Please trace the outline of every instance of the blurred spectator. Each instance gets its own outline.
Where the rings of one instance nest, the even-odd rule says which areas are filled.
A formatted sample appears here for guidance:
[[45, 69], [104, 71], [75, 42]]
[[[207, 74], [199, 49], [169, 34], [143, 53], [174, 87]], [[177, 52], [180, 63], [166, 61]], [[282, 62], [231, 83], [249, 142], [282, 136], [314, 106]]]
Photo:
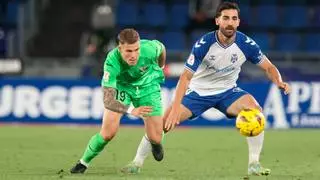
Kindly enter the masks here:
[[115, 25], [114, 14], [112, 8], [109, 4], [104, 4], [96, 7], [93, 12], [92, 17], [92, 27], [93, 29], [88, 40], [87, 46], [85, 50], [85, 55], [83, 59], [83, 67], [82, 76], [87, 77], [100, 77], [102, 70], [102, 65], [106, 56], [107, 52], [115, 46], [115, 31], [114, 33]]
[[190, 5], [190, 11], [191, 17], [190, 30], [192, 30], [196, 28], [211, 29], [214, 24], [214, 20], [216, 9], [220, 3], [222, 1], [220, 0], [191, 0], [193, 1], [189, 1]]

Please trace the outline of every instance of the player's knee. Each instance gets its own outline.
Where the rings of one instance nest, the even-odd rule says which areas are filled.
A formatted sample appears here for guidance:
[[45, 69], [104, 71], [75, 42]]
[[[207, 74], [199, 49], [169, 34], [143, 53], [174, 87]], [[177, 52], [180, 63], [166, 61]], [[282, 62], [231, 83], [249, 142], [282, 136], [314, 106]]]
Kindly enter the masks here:
[[256, 109], [258, 109], [261, 113], [262, 111], [262, 110], [261, 106], [257, 105], [253, 108]]
[[109, 141], [113, 139], [115, 137], [116, 133], [116, 131], [107, 131], [109, 132], [105, 131], [102, 130], [100, 133], [103, 138], [105, 141]]
[[260, 106], [256, 104], [250, 104], [249, 106], [244, 109], [256, 109], [260, 111], [261, 113], [262, 111], [262, 110], [261, 106]]

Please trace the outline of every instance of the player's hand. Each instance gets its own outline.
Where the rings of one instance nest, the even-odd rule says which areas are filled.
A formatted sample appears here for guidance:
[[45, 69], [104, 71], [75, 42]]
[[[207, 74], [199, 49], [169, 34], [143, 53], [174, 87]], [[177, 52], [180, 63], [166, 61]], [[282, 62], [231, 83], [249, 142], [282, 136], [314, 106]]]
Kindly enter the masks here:
[[130, 114], [138, 117], [141, 117], [147, 114], [152, 112], [152, 106], [141, 106], [137, 108], [134, 108]]
[[181, 115], [179, 110], [173, 108], [170, 112], [165, 122], [165, 126], [164, 127], [166, 131], [170, 131], [172, 129], [177, 125], [180, 123], [180, 117]]
[[284, 91], [284, 95], [285, 93], [286, 95], [290, 93], [291, 92], [291, 88], [289, 84], [285, 82], [280, 82], [278, 85], [278, 87]]

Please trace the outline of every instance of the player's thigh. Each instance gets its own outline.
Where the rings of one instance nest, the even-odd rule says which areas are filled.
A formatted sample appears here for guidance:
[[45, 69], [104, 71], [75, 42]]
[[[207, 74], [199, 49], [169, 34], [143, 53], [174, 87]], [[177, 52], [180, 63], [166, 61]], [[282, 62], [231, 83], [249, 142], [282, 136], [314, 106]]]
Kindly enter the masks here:
[[118, 130], [120, 122], [120, 120], [123, 114], [121, 113], [116, 112], [106, 109], [104, 109], [103, 118], [102, 126], [101, 127], [100, 134], [102, 135], [105, 140], [109, 140], [113, 138]]
[[241, 110], [246, 109], [260, 109], [258, 110], [262, 111], [262, 109], [258, 103], [255, 99], [251, 94], [246, 94], [240, 97], [231, 104], [227, 109], [227, 114], [233, 116], [237, 116], [240, 112]]
[[132, 101], [132, 99], [130, 95], [125, 89], [125, 87], [118, 87], [116, 90], [116, 98], [115, 96], [116, 100], [117, 100], [123, 104], [127, 106], [131, 106], [130, 105]]
[[214, 107], [216, 103], [216, 100], [210, 96], [201, 96], [197, 93], [195, 91], [191, 91], [183, 97], [182, 101], [181, 112], [181, 119], [179, 120], [183, 121], [188, 119], [191, 118], [191, 119], [199, 116], [204, 112], [212, 107]]
[[[103, 121], [100, 133], [106, 139], [112, 139], [118, 130], [120, 122], [120, 120], [123, 114], [106, 109], [104, 109]], [[117, 88], [116, 91], [116, 100], [125, 105], [128, 106], [131, 104], [131, 96], [123, 89], [125, 88]]]
[[160, 143], [162, 138], [162, 129], [163, 125], [162, 116], [148, 116], [144, 118], [145, 127], [146, 133], [149, 139], [154, 142], [156, 143]]
[[146, 106], [151, 106], [152, 108], [152, 112], [151, 112], [145, 116], [163, 116], [163, 107], [161, 95], [160, 88], [159, 90], [151, 92], [149, 92], [145, 95], [139, 98], [134, 98], [133, 97], [132, 102], [135, 107]]

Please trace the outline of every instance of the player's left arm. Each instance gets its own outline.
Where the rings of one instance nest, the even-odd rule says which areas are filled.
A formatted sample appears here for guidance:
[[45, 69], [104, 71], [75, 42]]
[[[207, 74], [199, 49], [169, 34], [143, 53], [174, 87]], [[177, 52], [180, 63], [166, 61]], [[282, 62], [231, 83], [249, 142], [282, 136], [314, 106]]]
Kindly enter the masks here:
[[162, 51], [158, 59], [158, 64], [160, 68], [164, 68], [165, 67], [166, 59], [166, 49], [164, 45], [162, 43]]
[[291, 92], [291, 88], [289, 84], [285, 82], [283, 82], [281, 75], [276, 66], [272, 63], [270, 61], [266, 56], [263, 56], [260, 64], [257, 65], [264, 70], [268, 78], [274, 83], [281, 89], [283, 90], [285, 94], [289, 94]]
[[157, 62], [159, 66], [159, 67], [163, 69], [165, 67], [166, 59], [166, 49], [163, 43], [157, 40], [152, 40], [151, 42], [154, 48], [155, 48], [156, 54], [155, 60], [157, 60]]

